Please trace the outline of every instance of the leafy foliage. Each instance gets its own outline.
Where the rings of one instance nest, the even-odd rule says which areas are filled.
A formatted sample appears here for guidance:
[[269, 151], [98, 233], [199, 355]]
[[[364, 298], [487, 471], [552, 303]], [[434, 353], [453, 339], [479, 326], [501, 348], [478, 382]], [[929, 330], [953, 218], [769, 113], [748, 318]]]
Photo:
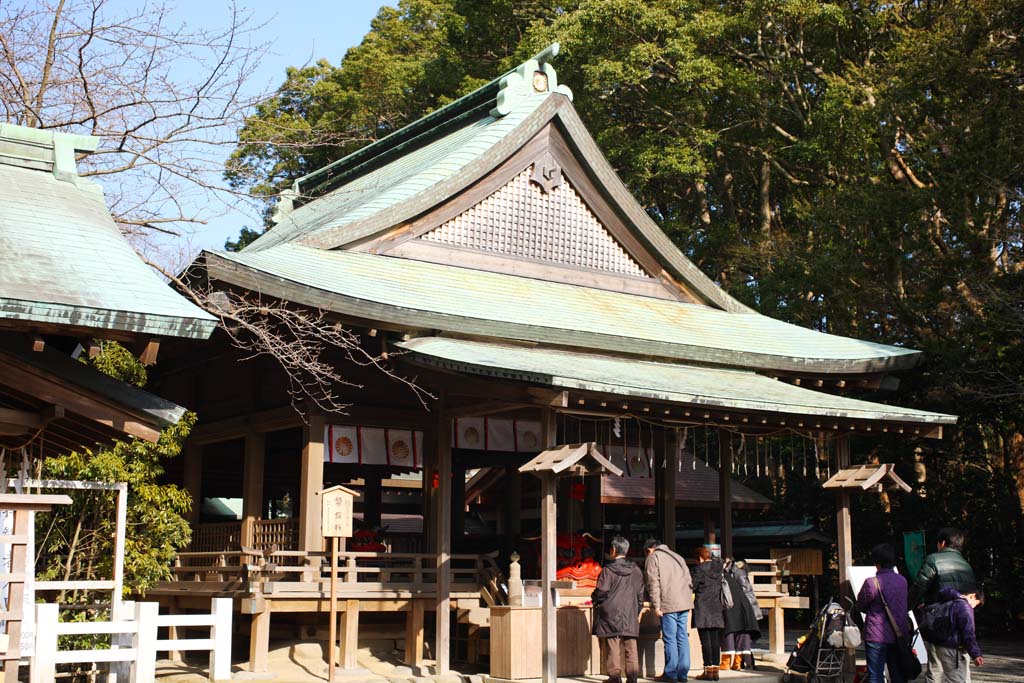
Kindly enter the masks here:
[[[196, 419], [194, 414], [188, 412], [178, 423], [164, 430], [155, 444], [136, 439], [117, 442], [109, 448], [70, 453], [44, 460], [42, 478], [107, 482], [127, 482], [129, 490], [124, 564], [126, 593], [143, 593], [157, 582], [170, 576], [169, 569], [176, 553], [190, 542], [191, 530], [185, 516], [191, 508], [191, 496], [178, 486], [160, 483], [163, 472], [162, 460], [177, 456]], [[43, 580], [98, 580], [112, 578], [116, 524], [116, 491], [75, 491], [70, 505], [58, 507], [51, 513], [39, 516], [37, 523], [38, 550], [40, 557], [38, 576]], [[128, 351], [116, 343], [103, 342], [101, 354], [91, 361], [100, 370], [123, 381], [140, 384], [145, 382], [145, 369]], [[61, 601], [91, 602], [91, 596], [80, 593], [73, 596], [61, 595]]]

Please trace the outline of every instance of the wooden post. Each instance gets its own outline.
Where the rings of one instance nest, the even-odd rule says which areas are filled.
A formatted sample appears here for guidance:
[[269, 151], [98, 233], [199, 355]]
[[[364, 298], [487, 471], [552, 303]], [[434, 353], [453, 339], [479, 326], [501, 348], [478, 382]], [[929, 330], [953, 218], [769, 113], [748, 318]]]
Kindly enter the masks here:
[[147, 681], [154, 681], [157, 650], [157, 620], [159, 609], [158, 603], [148, 602], [136, 602], [135, 607], [135, 619], [137, 630], [134, 635], [133, 646], [136, 652], [136, 659], [132, 669], [131, 680], [140, 683]]
[[[553, 583], [557, 569], [557, 527], [556, 506], [557, 480], [554, 472], [545, 472], [541, 479], [541, 511], [542, 555], [541, 572], [542, 594], [542, 683], [557, 683], [557, 632], [555, 600]], [[556, 446], [557, 435], [556, 414], [553, 409], [544, 409], [542, 416], [542, 445], [544, 449]]]
[[334, 680], [337, 657], [337, 583], [338, 561], [338, 537], [332, 535], [330, 544], [331, 562], [330, 592], [329, 637], [328, 646], [329, 650], [328, 661], [329, 666], [328, 677], [329, 682]]
[[[850, 495], [847, 489], [839, 488], [837, 498], [837, 512], [838, 548], [837, 559], [838, 565], [840, 594], [841, 598], [851, 597], [852, 591], [849, 574], [849, 568], [853, 565], [850, 505]], [[837, 458], [837, 469], [849, 468], [850, 462], [850, 445], [848, 435], [841, 435], [836, 438], [835, 442]]]
[[358, 600], [345, 600], [345, 610], [342, 616], [342, 630], [341, 637], [342, 643], [341, 664], [344, 669], [351, 670], [357, 667], [357, 656], [360, 604]]
[[363, 475], [364, 482], [363, 491], [363, 521], [365, 526], [370, 528], [382, 526], [382, 476], [368, 473]]
[[183, 462], [183, 487], [189, 494], [192, 500], [192, 505], [188, 514], [188, 521], [193, 527], [199, 523], [200, 517], [202, 485], [202, 457], [203, 447], [190, 441], [184, 445]]
[[[56, 656], [58, 645], [59, 604], [35, 604], [36, 616], [36, 641], [35, 650], [30, 669], [30, 683], [49, 683], [55, 680]], [[17, 681], [17, 674], [12, 680]]]
[[241, 541], [242, 546], [253, 547], [255, 540], [255, 525], [262, 517], [265, 451], [265, 434], [253, 431], [246, 433], [245, 444], [243, 478], [243, 511]]
[[437, 548], [436, 568], [437, 566], [435, 650], [437, 675], [446, 674], [450, 669], [450, 592], [451, 576], [450, 571], [452, 500], [452, 472], [451, 427], [449, 417], [447, 413], [445, 396], [441, 393], [435, 405], [436, 415], [436, 457], [438, 477], [435, 510], [437, 514], [435, 520], [435, 529]]
[[213, 598], [212, 603], [212, 612], [213, 624], [211, 628], [211, 640], [213, 641], [209, 659], [209, 676], [212, 681], [225, 681], [231, 679], [232, 609], [232, 598]]
[[265, 606], [264, 611], [252, 615], [250, 634], [249, 671], [254, 672], [268, 672], [269, 638], [271, 615], [269, 606]]
[[730, 447], [731, 433], [723, 430], [719, 430], [718, 448], [720, 457], [719, 477], [720, 541], [723, 558], [732, 557], [733, 551], [732, 524], [732, 496], [731, 492], [732, 452]]
[[405, 650], [404, 664], [417, 667], [422, 666], [423, 660], [424, 636], [424, 605], [423, 600], [414, 598], [410, 602], [407, 616]]
[[676, 431], [667, 429], [663, 457], [661, 461], [664, 466], [660, 473], [660, 484], [663, 509], [661, 515], [662, 526], [660, 530], [662, 540], [671, 550], [676, 551], [676, 504], [675, 495], [679, 444]]
[[714, 544], [717, 538], [716, 529], [716, 525], [714, 517], [710, 510], [705, 510], [703, 514], [704, 532], [704, 542], [708, 544]]
[[453, 466], [452, 485], [451, 491], [452, 499], [452, 510], [451, 531], [453, 552], [462, 552], [463, 540], [465, 533], [466, 512], [465, 495], [466, 467], [459, 465]]
[[325, 421], [322, 415], [310, 415], [304, 431], [304, 442], [301, 459], [300, 492], [299, 510], [300, 510], [299, 550], [310, 552], [320, 552], [322, 548], [321, 523], [321, 501], [316, 494], [323, 488], [324, 427]]
[[785, 648], [784, 609], [780, 607], [777, 598], [773, 600], [773, 606], [768, 610], [769, 628], [769, 648], [771, 653], [776, 654], [784, 654]]

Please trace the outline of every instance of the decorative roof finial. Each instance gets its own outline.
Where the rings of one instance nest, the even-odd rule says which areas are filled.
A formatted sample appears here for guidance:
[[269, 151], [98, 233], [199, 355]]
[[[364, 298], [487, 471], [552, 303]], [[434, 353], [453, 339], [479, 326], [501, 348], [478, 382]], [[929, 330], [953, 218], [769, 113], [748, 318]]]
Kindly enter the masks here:
[[556, 56], [559, 50], [559, 43], [554, 43], [535, 56], [521, 64], [499, 81], [500, 88], [496, 99], [496, 105], [490, 112], [492, 116], [499, 117], [506, 115], [513, 109], [518, 98], [536, 93], [556, 92], [572, 99], [572, 92], [567, 86], [558, 84], [556, 71], [548, 60]]

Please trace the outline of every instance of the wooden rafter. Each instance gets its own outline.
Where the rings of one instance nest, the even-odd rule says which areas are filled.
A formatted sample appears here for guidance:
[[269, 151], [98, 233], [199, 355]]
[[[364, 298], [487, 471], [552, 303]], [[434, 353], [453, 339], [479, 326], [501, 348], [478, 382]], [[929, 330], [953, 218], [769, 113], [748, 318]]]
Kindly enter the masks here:
[[562, 445], [543, 451], [519, 468], [519, 472], [537, 474], [550, 473], [556, 475], [570, 475], [579, 476], [608, 473], [620, 477], [623, 472], [598, 450], [596, 442], [579, 443]]

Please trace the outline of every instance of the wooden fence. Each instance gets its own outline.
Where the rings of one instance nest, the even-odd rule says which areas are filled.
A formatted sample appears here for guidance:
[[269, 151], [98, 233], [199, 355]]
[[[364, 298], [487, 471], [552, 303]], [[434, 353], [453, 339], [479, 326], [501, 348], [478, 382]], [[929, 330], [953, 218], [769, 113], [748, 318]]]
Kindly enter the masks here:
[[[232, 600], [228, 598], [214, 598], [210, 614], [159, 615], [157, 603], [135, 603], [131, 617], [105, 622], [61, 622], [59, 618], [60, 604], [36, 604], [36, 645], [30, 673], [30, 683], [51, 683], [55, 680], [56, 666], [61, 664], [96, 663], [129, 664], [128, 679], [131, 683], [154, 683], [157, 652], [210, 651], [209, 676], [212, 681], [230, 680], [231, 674], [231, 636]], [[110, 635], [112, 644], [126, 644], [125, 648], [113, 646], [109, 649], [61, 650], [58, 641], [61, 635]], [[209, 638], [193, 639], [174, 638], [177, 629], [185, 627], [209, 627]], [[168, 639], [158, 638], [160, 628], [168, 628]]]

